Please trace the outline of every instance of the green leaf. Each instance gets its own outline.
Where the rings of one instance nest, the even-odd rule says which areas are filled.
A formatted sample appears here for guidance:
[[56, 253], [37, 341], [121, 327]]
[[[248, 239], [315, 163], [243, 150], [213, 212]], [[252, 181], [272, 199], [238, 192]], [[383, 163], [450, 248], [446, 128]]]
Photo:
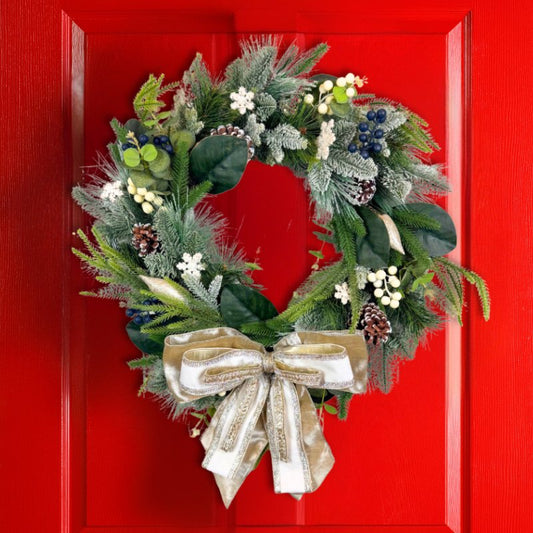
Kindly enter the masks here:
[[365, 236], [357, 238], [356, 242], [357, 246], [357, 260], [360, 265], [374, 269], [383, 267], [388, 265], [390, 253], [390, 245], [389, 236], [385, 225], [381, 219], [372, 211], [368, 208], [359, 206], [357, 210], [359, 214], [364, 221], [367, 232]]
[[165, 111], [157, 114], [157, 119], [161, 121], [169, 117], [171, 113], [170, 111]]
[[317, 231], [313, 231], [313, 234], [321, 241], [333, 244], [335, 242], [333, 236], [330, 234], [324, 233]]
[[145, 126], [150, 127], [152, 127], [156, 125], [157, 123], [157, 121], [152, 119], [148, 120], [146, 120], [143, 122]]
[[430, 282], [433, 278], [435, 274], [434, 272], [429, 272], [415, 279], [412, 285], [411, 291], [412, 290], [416, 290], [419, 286], [423, 286]]
[[342, 104], [346, 103], [348, 100], [348, 98], [346, 94], [346, 88], [344, 87], [335, 86], [332, 91], [335, 99], [337, 103]]
[[155, 184], [155, 180], [148, 173], [144, 172], [134, 171], [130, 171], [129, 177], [137, 188], [146, 188], [150, 187]]
[[132, 167], [136, 167], [140, 162], [140, 155], [136, 148], [128, 148], [123, 152], [124, 162], [127, 166]]
[[441, 226], [437, 229], [412, 229], [413, 233], [421, 243], [431, 257], [436, 257], [445, 255], [455, 248], [457, 241], [455, 226], [450, 216], [445, 210], [434, 204], [420, 203], [415, 203], [404, 206], [395, 208], [395, 211], [402, 209], [425, 215], [437, 221]]
[[158, 152], [156, 148], [153, 144], [148, 143], [141, 147], [141, 155], [143, 159], [147, 162], [150, 162], [155, 160], [158, 156]]
[[339, 117], [345, 117], [350, 113], [351, 109], [351, 108], [348, 102], [344, 103], [338, 103], [334, 101], [330, 103], [330, 107], [333, 112], [333, 114]]
[[314, 256], [318, 258], [319, 259], [323, 259], [324, 257], [322, 251], [318, 250], [309, 250], [309, 253]]
[[277, 311], [273, 304], [263, 295], [257, 290], [250, 287], [238, 284], [227, 285], [222, 291], [220, 302], [220, 312], [225, 323], [231, 327], [237, 327], [247, 323], [265, 321], [278, 315]]
[[336, 415], [338, 411], [337, 412], [337, 408], [329, 404], [324, 404], [323, 406], [326, 412], [330, 413], [328, 414]]
[[157, 177], [161, 177], [162, 173], [166, 173], [170, 168], [171, 160], [169, 154], [165, 150], [161, 149], [156, 149], [156, 157], [152, 159], [149, 163], [149, 168]]
[[154, 355], [161, 355], [163, 350], [163, 340], [159, 341], [152, 338], [148, 335], [140, 331], [140, 326], [136, 324], [131, 320], [126, 327], [126, 330], [131, 342], [140, 350], [144, 353]]
[[246, 266], [248, 270], [253, 271], [263, 270], [261, 266], [256, 263], [250, 262], [246, 262], [245, 265]]
[[179, 130], [171, 133], [170, 138], [171, 144], [177, 152], [178, 146], [182, 145], [182, 144], [186, 146], [187, 150], [191, 149], [194, 145], [195, 141], [195, 135], [191, 132], [187, 130]]
[[230, 136], [213, 136], [202, 139], [192, 150], [190, 154], [190, 166], [192, 174], [199, 182], [208, 181], [213, 183], [212, 194], [218, 194], [234, 188], [241, 178], [248, 160], [248, 148], [245, 140]]

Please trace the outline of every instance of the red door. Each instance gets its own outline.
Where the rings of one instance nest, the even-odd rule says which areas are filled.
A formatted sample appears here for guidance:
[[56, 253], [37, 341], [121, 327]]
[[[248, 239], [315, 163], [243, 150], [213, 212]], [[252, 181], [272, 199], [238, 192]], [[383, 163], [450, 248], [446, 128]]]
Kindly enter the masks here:
[[[209, 0], [201, 3], [52, 0], [43, 3], [20, 0], [2, 3], [2, 195], [2, 361], [0, 530], [7, 532], [113, 533], [259, 531], [329, 531], [519, 533], [533, 530], [529, 501], [532, 494], [532, 322], [530, 278], [532, 182], [529, 144], [531, 121], [531, 4], [465, 0], [325, 4], [314, 0], [301, 3], [273, 0], [264, 4]], [[447, 206], [459, 229], [460, 241], [454, 257], [483, 274], [492, 290], [493, 318], [485, 325], [472, 298], [462, 331], [452, 323], [400, 370], [400, 380], [389, 395], [376, 393], [354, 399], [347, 423], [328, 419], [325, 430], [337, 462], [321, 489], [297, 502], [285, 495], [273, 495], [270, 468], [266, 461], [248, 479], [229, 511], [224, 510], [211, 475], [200, 467], [202, 450], [183, 425], [168, 421], [155, 403], [136, 396], [139, 377], [124, 365], [136, 353], [123, 332], [125, 317], [115, 304], [84, 299], [76, 294], [90, 283], [70, 253], [73, 229], [88, 223], [71, 204], [69, 190], [112, 137], [107, 125], [111, 116], [128, 117], [134, 91], [150, 71], [177, 79], [198, 50], [215, 72], [237, 54], [239, 38], [252, 33], [274, 33], [307, 47], [325, 40], [332, 46], [320, 70], [337, 74], [353, 71], [369, 77], [369, 91], [402, 102], [427, 119], [442, 150], [433, 160], [446, 164], [454, 189]], [[307, 199], [301, 183], [286, 170], [251, 163], [239, 187], [217, 199], [217, 207], [226, 214], [251, 260], [260, 259], [264, 270], [255, 278], [267, 288], [266, 294], [281, 309], [310, 268], [313, 237], [307, 219]]]

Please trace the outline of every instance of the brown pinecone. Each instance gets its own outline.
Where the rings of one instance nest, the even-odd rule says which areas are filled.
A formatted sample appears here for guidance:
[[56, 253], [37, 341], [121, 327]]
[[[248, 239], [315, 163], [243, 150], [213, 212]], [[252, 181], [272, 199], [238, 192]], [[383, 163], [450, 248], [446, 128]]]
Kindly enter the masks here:
[[371, 302], [364, 305], [361, 312], [360, 326], [362, 327], [367, 343], [372, 343], [377, 346], [382, 342], [386, 342], [391, 332], [391, 326], [385, 313], [374, 303]]
[[247, 143], [248, 149], [248, 160], [252, 159], [255, 152], [255, 148], [252, 140], [242, 129], [229, 124], [225, 126], [221, 125], [216, 128], [211, 129], [210, 134], [211, 136], [216, 135], [228, 135], [233, 136], [244, 139]]
[[358, 182], [359, 187], [358, 192], [353, 196], [355, 205], [364, 205], [368, 203], [373, 198], [376, 191], [376, 185], [374, 180], [362, 180]]
[[158, 250], [160, 244], [157, 236], [151, 224], [144, 224], [138, 223], [133, 226], [132, 231], [133, 235], [132, 240], [132, 245], [139, 251], [138, 256], [144, 257]]

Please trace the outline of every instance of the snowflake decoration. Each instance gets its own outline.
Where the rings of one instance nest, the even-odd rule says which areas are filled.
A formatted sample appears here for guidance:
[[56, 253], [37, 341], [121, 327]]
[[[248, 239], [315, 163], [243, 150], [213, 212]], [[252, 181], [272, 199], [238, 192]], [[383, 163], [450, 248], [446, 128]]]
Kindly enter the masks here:
[[343, 284], [336, 284], [335, 287], [336, 292], [335, 292], [334, 296], [335, 298], [341, 300], [342, 305], [346, 305], [351, 299], [350, 298], [349, 290], [348, 286], [346, 282], [341, 283]]
[[119, 198], [123, 196], [122, 184], [118, 181], [114, 181], [105, 184], [101, 191], [100, 196], [101, 199], [108, 200], [113, 203]]
[[196, 253], [192, 256], [188, 253], [184, 253], [182, 257], [182, 261], [175, 266], [180, 270], [181, 270], [183, 275], [189, 275], [197, 279], [201, 278], [201, 271], [205, 271], [205, 265], [201, 261], [203, 257], [201, 253]]
[[317, 158], [324, 160], [329, 157], [329, 147], [333, 144], [337, 137], [333, 134], [334, 120], [330, 119], [329, 121], [323, 121], [321, 125], [321, 130], [320, 134], [317, 139]]
[[232, 110], [238, 110], [241, 115], [245, 114], [247, 110], [253, 110], [255, 106], [253, 102], [254, 97], [254, 93], [251, 91], [247, 91], [246, 88], [241, 86], [237, 92], [233, 92], [229, 95], [232, 102], [230, 106]]

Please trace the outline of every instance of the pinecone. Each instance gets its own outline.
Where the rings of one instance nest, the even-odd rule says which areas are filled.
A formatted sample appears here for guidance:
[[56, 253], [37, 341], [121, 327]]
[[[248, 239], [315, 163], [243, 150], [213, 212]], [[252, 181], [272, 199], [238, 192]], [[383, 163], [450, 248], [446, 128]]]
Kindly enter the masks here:
[[376, 191], [376, 185], [374, 180], [362, 180], [358, 182], [359, 187], [357, 192], [355, 193], [353, 197], [355, 205], [364, 205], [368, 203], [373, 198]]
[[139, 251], [138, 256], [144, 257], [158, 250], [160, 244], [157, 236], [151, 224], [144, 224], [138, 223], [133, 226], [132, 231], [133, 235], [132, 240], [132, 245]]
[[252, 159], [255, 152], [255, 148], [252, 140], [242, 129], [229, 124], [225, 126], [221, 125], [216, 128], [211, 129], [210, 134], [211, 136], [216, 135], [228, 135], [233, 136], [244, 139], [247, 143], [248, 149], [248, 160]]
[[391, 326], [385, 313], [374, 303], [368, 303], [363, 306], [361, 313], [360, 326], [362, 327], [366, 341], [377, 346], [382, 342], [386, 342], [391, 332]]

